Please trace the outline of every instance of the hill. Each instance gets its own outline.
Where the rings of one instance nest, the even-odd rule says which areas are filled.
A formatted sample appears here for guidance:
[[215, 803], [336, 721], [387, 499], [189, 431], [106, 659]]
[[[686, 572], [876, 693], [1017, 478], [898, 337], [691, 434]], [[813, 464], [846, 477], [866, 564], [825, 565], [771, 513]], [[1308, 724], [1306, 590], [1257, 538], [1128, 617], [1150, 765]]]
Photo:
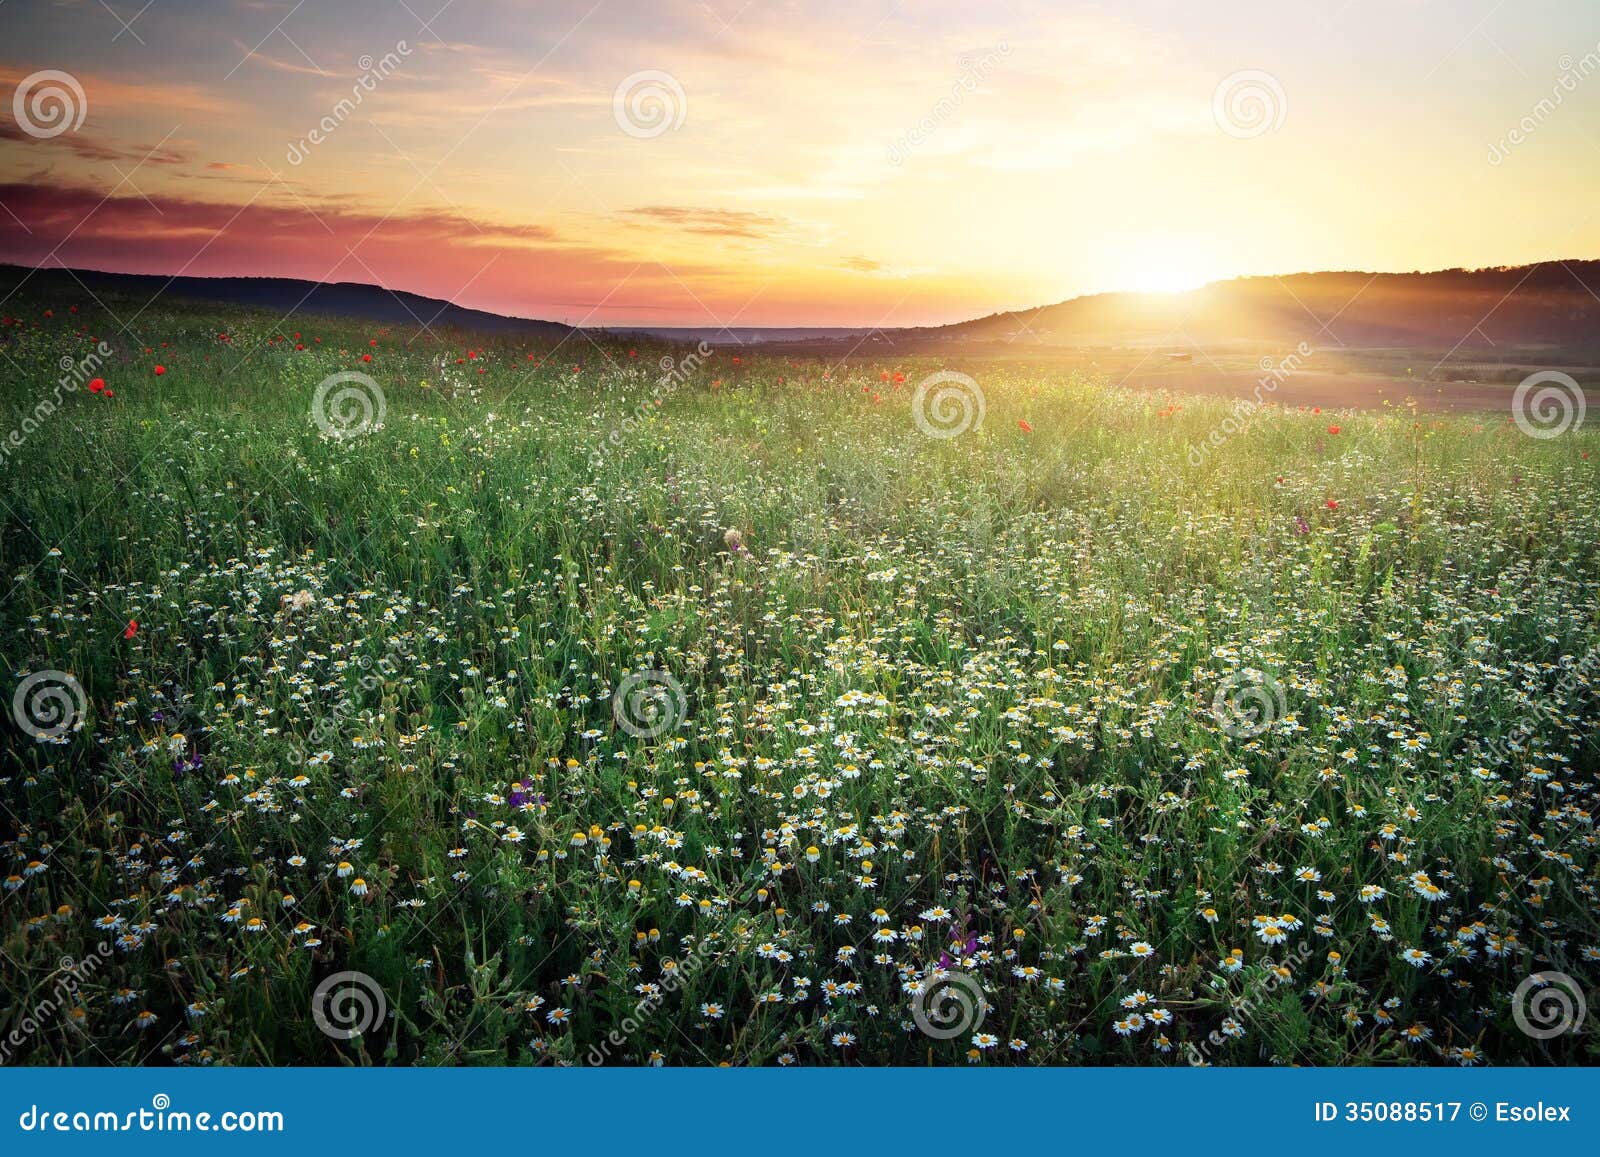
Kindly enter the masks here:
[[404, 291], [360, 283], [321, 283], [298, 279], [250, 277], [174, 277], [54, 268], [32, 270], [16, 265], [0, 265], [0, 296], [8, 296], [23, 282], [30, 297], [47, 301], [54, 294], [77, 301], [86, 289], [98, 296], [113, 296], [124, 299], [241, 306], [269, 310], [287, 318], [298, 316], [325, 316], [436, 330], [454, 328], [475, 332], [560, 338], [572, 332], [572, 327], [556, 322], [503, 316]]
[[1324, 272], [1234, 279], [1175, 294], [1105, 293], [940, 327], [899, 331], [898, 344], [994, 342], [1067, 346], [1168, 346], [1293, 348], [1302, 340], [1319, 347], [1474, 349], [1592, 349], [1600, 345], [1600, 261], [1567, 260], [1525, 266], [1415, 273]]

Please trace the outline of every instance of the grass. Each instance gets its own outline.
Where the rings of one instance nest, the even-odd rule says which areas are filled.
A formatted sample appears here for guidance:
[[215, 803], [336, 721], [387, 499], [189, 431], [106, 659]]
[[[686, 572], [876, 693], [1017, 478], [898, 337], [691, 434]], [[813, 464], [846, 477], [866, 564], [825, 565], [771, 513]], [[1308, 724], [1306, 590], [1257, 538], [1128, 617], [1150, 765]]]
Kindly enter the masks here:
[[[1536, 971], [1593, 985], [1597, 947], [1595, 678], [1600, 610], [1594, 433], [1532, 439], [1501, 415], [1264, 411], [1239, 428], [1231, 402], [1133, 392], [1020, 364], [971, 366], [986, 403], [983, 425], [941, 440], [913, 420], [916, 383], [957, 363], [783, 360], [577, 336], [558, 348], [304, 319], [298, 335], [260, 314], [157, 307], [121, 326], [95, 304], [14, 300], [0, 346], [14, 438], [4, 464], [0, 641], [12, 696], [32, 675], [0, 768], [6, 887], [0, 898], [0, 1036], [10, 1063], [816, 1064], [1567, 1063], [1595, 1060], [1593, 1023], [1542, 1039], [1519, 1030]], [[319, 383], [340, 370], [371, 374], [386, 404], [382, 427], [331, 438], [314, 419]], [[114, 352], [96, 369], [113, 394], [54, 386], [104, 336]], [[49, 735], [49, 687], [78, 727]]]

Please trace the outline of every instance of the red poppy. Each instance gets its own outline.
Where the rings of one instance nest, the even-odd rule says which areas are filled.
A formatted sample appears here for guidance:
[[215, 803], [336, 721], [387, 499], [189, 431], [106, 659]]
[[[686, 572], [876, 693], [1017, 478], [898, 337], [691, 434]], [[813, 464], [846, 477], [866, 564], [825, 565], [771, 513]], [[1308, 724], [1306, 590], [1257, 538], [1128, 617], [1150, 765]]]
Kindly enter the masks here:
[[1339, 506], [1338, 500], [1328, 499], [1325, 504], [1329, 510], [1337, 510]]
[[362, 362], [369, 363], [373, 360], [371, 353], [366, 353], [362, 355]]
[[1341, 427], [1336, 424], [1328, 426], [1328, 433], [1331, 435], [1339, 435], [1341, 431]]
[[156, 376], [161, 376], [165, 374], [166, 370], [165, 365], [157, 364], [154, 368], [154, 372]]
[[133, 638], [137, 632], [138, 628], [137, 621], [130, 619], [124, 632], [124, 638], [129, 639]]
[[105, 389], [105, 384], [104, 379], [98, 377], [91, 380], [88, 384], [88, 388], [91, 393], [102, 393]]
[[1027, 420], [1023, 419], [1019, 419], [1018, 426], [1025, 433], [1033, 433], [1033, 428]]

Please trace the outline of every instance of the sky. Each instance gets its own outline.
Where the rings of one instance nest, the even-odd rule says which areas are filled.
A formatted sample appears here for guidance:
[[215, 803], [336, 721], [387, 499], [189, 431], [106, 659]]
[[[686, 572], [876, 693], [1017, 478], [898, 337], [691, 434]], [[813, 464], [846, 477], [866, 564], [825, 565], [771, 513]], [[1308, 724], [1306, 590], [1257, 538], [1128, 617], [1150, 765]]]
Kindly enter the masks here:
[[1600, 4], [1590, 0], [1126, 0], [1107, 4], [905, 0], [540, 0], [0, 0], [0, 261], [170, 275], [258, 275], [383, 284], [506, 314], [599, 326], [896, 326], [937, 324], [1109, 290], [1170, 291], [1225, 277], [1329, 269], [1406, 271], [1600, 256]]

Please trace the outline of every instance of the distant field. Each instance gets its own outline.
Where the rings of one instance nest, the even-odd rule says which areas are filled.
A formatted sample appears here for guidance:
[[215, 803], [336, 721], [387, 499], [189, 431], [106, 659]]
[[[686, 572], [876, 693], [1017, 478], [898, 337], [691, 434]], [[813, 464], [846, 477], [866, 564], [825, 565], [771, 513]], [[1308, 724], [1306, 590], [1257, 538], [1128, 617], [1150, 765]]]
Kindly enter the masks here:
[[[1414, 379], [1357, 372], [1327, 374], [1303, 369], [1284, 380], [1265, 395], [1283, 406], [1373, 410], [1414, 402], [1419, 409], [1430, 411], [1500, 411], [1510, 416], [1514, 384], [1479, 382], [1420, 382]], [[1134, 372], [1127, 380], [1127, 386], [1144, 390], [1161, 389], [1226, 397], [1256, 398], [1263, 375], [1257, 371], [1218, 371], [1202, 365]]]
[[[823, 360], [575, 337], [544, 344], [154, 307], [131, 323], [20, 300], [0, 338], [4, 415], [0, 635], [11, 714], [0, 771], [0, 1034], [9, 1064], [1511, 1064], [1597, 1061], [1594, 1030], [1544, 1035], [1557, 972], [1592, 990], [1600, 957], [1596, 674], [1600, 669], [1600, 436], [1573, 416], [1415, 414], [1391, 376], [1295, 371], [1260, 412], [1204, 393], [1245, 391], [1249, 362], [1136, 374], [1043, 361]], [[1418, 408], [1506, 408], [1484, 386], [1416, 390]]]
[[[1467, 361], [1445, 349], [1405, 351], [1319, 349], [1291, 371], [1274, 378], [1274, 372], [1293, 351], [1275, 350], [1246, 355], [1234, 350], [1196, 350], [1177, 357], [1163, 349], [1075, 351], [993, 343], [971, 343], [945, 351], [945, 357], [970, 365], [997, 364], [1027, 365], [1040, 372], [1080, 373], [1128, 389], [1255, 399], [1291, 407], [1373, 409], [1409, 405], [1428, 412], [1501, 412], [1509, 419], [1516, 385], [1529, 374], [1549, 369], [1565, 371], [1586, 387], [1600, 387], [1600, 368], [1587, 359], [1574, 365], [1562, 356], [1541, 360], [1537, 353], [1495, 362]], [[862, 357], [859, 349], [848, 358], [849, 364], [875, 365], [874, 357]], [[924, 349], [915, 356], [924, 361], [933, 356]]]

